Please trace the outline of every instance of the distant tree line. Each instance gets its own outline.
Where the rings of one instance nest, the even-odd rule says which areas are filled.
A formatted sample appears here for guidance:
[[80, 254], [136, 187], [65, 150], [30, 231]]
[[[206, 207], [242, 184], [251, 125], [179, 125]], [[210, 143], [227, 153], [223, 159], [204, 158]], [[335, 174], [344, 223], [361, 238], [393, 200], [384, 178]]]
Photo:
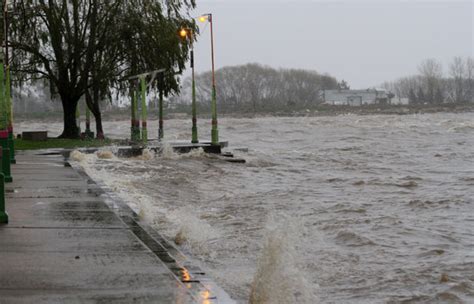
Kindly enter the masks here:
[[[329, 89], [336, 89], [341, 86], [347, 86], [346, 82], [339, 83], [335, 78], [327, 74], [320, 74], [314, 71], [295, 69], [277, 69], [257, 64], [248, 64], [240, 66], [226, 67], [216, 70], [217, 101], [220, 112], [267, 112], [290, 109], [294, 110], [310, 108], [323, 102], [322, 91]], [[196, 93], [198, 105], [202, 108], [206, 108], [210, 105], [211, 97], [211, 72], [205, 72], [196, 76]], [[191, 101], [191, 78], [186, 78], [183, 83], [180, 96], [173, 97], [170, 101], [179, 105], [188, 105]]]
[[404, 77], [392, 82], [387, 82], [383, 84], [384, 88], [392, 92], [400, 98], [406, 98], [410, 104], [428, 104], [459, 103], [474, 102], [474, 58], [470, 57], [465, 58], [459, 57], [454, 57], [448, 67], [447, 73], [443, 73], [443, 67], [441, 63], [434, 59], [426, 59], [418, 66], [418, 74], [408, 77]]

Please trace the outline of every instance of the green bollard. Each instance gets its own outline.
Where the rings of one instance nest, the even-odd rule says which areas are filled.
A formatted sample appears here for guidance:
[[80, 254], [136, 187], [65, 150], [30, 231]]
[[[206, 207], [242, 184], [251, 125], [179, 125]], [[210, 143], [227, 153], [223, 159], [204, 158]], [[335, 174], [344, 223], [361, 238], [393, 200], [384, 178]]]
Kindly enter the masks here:
[[12, 164], [16, 164], [14, 145], [13, 124], [13, 108], [11, 96], [10, 70], [9, 66], [7, 64], [6, 69], [6, 75], [5, 92], [6, 108], [7, 112], [8, 134], [8, 143], [10, 151], [10, 163]]
[[147, 115], [146, 94], [146, 87], [145, 78], [141, 76], [140, 80], [141, 92], [140, 98], [141, 96], [141, 100], [142, 120], [142, 139], [143, 143], [147, 143]]
[[[4, 185], [5, 181], [4, 180], [4, 176], [1, 169], [2, 167], [2, 161], [0, 161], [0, 224], [4, 224], [8, 223], [8, 215], [5, 209], [5, 189]], [[2, 156], [3, 150], [1, 146], [0, 149], [0, 160], [3, 159], [3, 154]]]

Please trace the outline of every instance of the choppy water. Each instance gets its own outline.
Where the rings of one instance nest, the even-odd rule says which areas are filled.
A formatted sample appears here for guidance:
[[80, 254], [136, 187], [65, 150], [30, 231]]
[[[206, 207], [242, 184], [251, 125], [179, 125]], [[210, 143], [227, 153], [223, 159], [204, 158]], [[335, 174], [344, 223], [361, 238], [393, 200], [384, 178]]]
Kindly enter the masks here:
[[[398, 116], [358, 116], [238, 119], [221, 119], [220, 124], [221, 137], [230, 141], [231, 146], [249, 146], [249, 153], [237, 152], [237, 156], [247, 159], [247, 164], [231, 164], [205, 155], [199, 151], [179, 156], [168, 150], [163, 156], [146, 155], [141, 158], [128, 160], [91, 155], [82, 161], [88, 172], [113, 187], [145, 218], [192, 256], [239, 302], [274, 303], [474, 303], [474, 113], [446, 114]], [[169, 139], [190, 139], [190, 122], [182, 120], [166, 121], [166, 134]], [[129, 122], [105, 123], [106, 131], [116, 136], [128, 136]], [[199, 126], [208, 138], [208, 124]], [[30, 124], [19, 128], [39, 128], [41, 125]], [[57, 126], [48, 123], [48, 128], [57, 132]], [[156, 122], [150, 124], [154, 130]]]

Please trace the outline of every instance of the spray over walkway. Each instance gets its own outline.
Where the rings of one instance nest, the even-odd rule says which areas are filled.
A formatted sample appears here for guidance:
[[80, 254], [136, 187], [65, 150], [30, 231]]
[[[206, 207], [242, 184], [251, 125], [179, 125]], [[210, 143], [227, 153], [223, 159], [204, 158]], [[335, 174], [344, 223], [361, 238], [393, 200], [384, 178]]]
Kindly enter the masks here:
[[201, 269], [189, 264], [185, 256], [152, 229], [140, 221], [137, 215], [126, 205], [107, 193], [78, 168], [74, 168], [60, 155], [39, 155], [31, 153], [22, 153], [17, 156], [17, 163], [13, 168], [14, 182], [7, 186], [6, 204], [10, 219], [9, 224], [0, 225], [0, 303], [169, 303], [233, 303], [226, 293], [213, 283]]

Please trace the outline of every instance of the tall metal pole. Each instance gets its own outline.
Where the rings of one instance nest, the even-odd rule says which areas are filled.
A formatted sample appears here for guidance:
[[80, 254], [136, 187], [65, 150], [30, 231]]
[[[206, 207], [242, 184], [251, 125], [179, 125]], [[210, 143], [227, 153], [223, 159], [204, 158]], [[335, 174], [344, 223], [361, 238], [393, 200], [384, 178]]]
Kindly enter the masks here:
[[141, 94], [140, 93], [140, 85], [139, 80], [136, 84], [135, 89], [135, 101], [134, 105], [135, 121], [135, 140], [138, 141], [139, 141], [141, 137], [140, 124], [139, 104]]
[[8, 138], [8, 126], [7, 109], [7, 105], [5, 95], [5, 89], [3, 57], [3, 51], [1, 51], [0, 58], [0, 144], [2, 147], [3, 154], [1, 159], [2, 163], [2, 171], [4, 176], [5, 182], [12, 182], [10, 167], [10, 152]]
[[145, 77], [141, 77], [140, 79], [141, 95], [141, 100], [142, 120], [142, 142], [147, 143], [147, 114], [146, 93], [146, 88]]
[[131, 95], [131, 100], [132, 98], [131, 105], [131, 139], [132, 141], [136, 141], [140, 140], [140, 129], [138, 115], [138, 97], [139, 95], [137, 90], [135, 81], [132, 81], [130, 85]]
[[214, 48], [213, 25], [213, 21], [212, 14], [209, 14], [208, 16], [210, 24], [211, 44], [212, 69], [212, 99], [211, 104], [212, 118], [211, 141], [211, 145], [218, 145], [219, 143], [218, 128], [217, 113], [216, 90], [215, 69], [214, 52]]
[[[9, 220], [8, 215], [8, 214], [5, 209], [5, 191], [4, 182], [5, 184], [4, 176], [2, 172], [2, 170], [0, 170], [0, 224], [7, 224]], [[1, 145], [0, 147], [0, 159], [4, 158], [3, 157], [3, 153]], [[0, 163], [0, 168], [1, 166], [1, 161]]]
[[133, 85], [133, 83], [131, 80], [130, 85], [130, 89], [131, 107], [130, 106], [131, 113], [130, 111], [131, 119], [130, 138], [133, 142], [134, 139], [135, 133], [135, 109], [134, 105], [136, 97], [135, 92]]
[[159, 95], [159, 123], [158, 136], [158, 140], [160, 141], [163, 139], [164, 135], [164, 127], [163, 122], [164, 124], [163, 117], [163, 94], [162, 90], [160, 90]]
[[193, 37], [191, 37], [191, 47], [190, 56], [192, 72], [192, 139], [191, 143], [197, 143], [199, 142], [198, 138], [197, 121], [196, 99], [195, 75], [194, 55], [193, 40], [192, 42]]
[[10, 152], [10, 161], [13, 165], [16, 163], [14, 150], [13, 121], [13, 107], [11, 95], [10, 67], [9, 52], [9, 30], [8, 7], [8, 0], [4, 0], [3, 4], [4, 30], [5, 57], [5, 70], [6, 82], [5, 84], [6, 88], [5, 93], [7, 112], [8, 128], [8, 144]]

